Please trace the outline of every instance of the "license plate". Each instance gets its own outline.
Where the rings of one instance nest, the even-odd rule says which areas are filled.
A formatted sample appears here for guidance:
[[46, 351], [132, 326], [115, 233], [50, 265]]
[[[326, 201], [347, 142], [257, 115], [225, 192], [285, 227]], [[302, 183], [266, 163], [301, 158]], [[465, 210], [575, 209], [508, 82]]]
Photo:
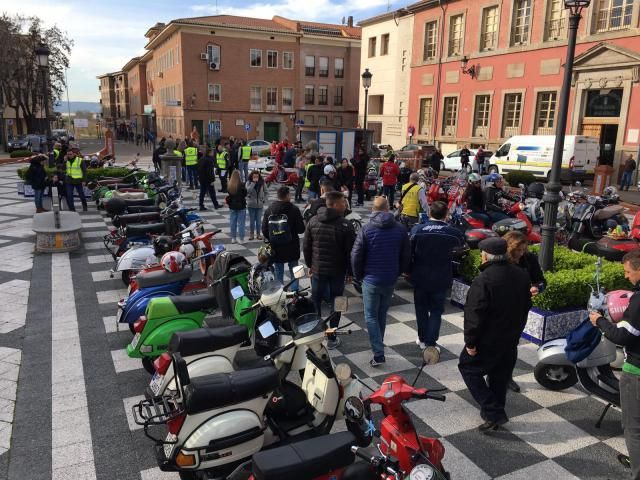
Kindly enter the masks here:
[[150, 383], [150, 388], [154, 395], [158, 395], [163, 382], [164, 376], [156, 372], [153, 377]]
[[140, 333], [136, 333], [130, 344], [130, 346], [132, 350], [135, 349], [140, 339], [141, 335]]
[[[170, 444], [165, 443], [163, 447], [164, 447], [164, 451], [166, 458], [170, 458], [174, 447], [175, 443], [168, 443]], [[177, 436], [173, 434], [169, 433], [164, 441], [169, 442], [175, 442], [177, 438]]]

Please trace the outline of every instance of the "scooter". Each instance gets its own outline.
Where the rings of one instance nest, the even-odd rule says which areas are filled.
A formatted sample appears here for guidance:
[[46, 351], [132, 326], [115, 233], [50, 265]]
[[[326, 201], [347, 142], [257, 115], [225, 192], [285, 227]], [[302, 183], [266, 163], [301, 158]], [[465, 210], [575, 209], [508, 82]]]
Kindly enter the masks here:
[[286, 168], [276, 163], [274, 167], [271, 171], [268, 176], [265, 177], [265, 183], [268, 188], [272, 184], [276, 184], [290, 186], [297, 186], [298, 182], [298, 174], [296, 168]]
[[[595, 426], [599, 428], [610, 406], [620, 406], [620, 394], [618, 380], [614, 374], [610, 364], [616, 360], [617, 354], [617, 346], [603, 335], [599, 344], [585, 359], [575, 364], [570, 361], [565, 353], [567, 339], [550, 340], [538, 348], [538, 362], [534, 370], [534, 375], [538, 383], [546, 388], [557, 391], [566, 389], [571, 387], [579, 381], [587, 391], [608, 403]], [[602, 259], [598, 258], [596, 265], [596, 288], [592, 290], [587, 307], [588, 311], [604, 311], [606, 304], [606, 296], [599, 281]]]

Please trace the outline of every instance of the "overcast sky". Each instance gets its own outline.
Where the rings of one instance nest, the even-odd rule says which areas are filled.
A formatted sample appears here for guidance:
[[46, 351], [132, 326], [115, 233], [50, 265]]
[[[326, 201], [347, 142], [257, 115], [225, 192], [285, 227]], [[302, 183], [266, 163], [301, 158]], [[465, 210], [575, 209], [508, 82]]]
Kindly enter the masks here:
[[205, 1], [186, 2], [175, 0], [100, 0], [0, 0], [0, 11], [11, 14], [37, 15], [47, 24], [56, 24], [75, 41], [71, 57], [71, 64], [68, 75], [70, 101], [99, 101], [97, 74], [119, 70], [131, 58], [144, 52], [145, 39], [144, 33], [158, 21], [165, 22], [177, 18], [223, 14], [229, 14], [265, 18], [270, 18], [274, 15], [281, 15], [289, 18], [334, 23], [341, 23], [342, 17], [354, 16], [355, 22], [386, 11], [389, 2], [394, 9], [406, 3], [383, 0], [268, 0], [264, 2], [229, 0]]

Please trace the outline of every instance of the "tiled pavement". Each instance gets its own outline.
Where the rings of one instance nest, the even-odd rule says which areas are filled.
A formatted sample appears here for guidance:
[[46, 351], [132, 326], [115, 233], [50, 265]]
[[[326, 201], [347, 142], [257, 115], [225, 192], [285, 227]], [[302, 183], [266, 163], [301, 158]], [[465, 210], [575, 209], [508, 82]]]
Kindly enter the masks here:
[[[132, 337], [128, 331], [115, 331], [115, 300], [125, 293], [121, 281], [108, 275], [112, 263], [98, 239], [108, 228], [101, 214], [93, 209], [82, 215], [84, 251], [63, 256], [34, 255], [23, 244], [33, 244], [29, 221], [33, 204], [14, 193], [15, 167], [0, 167], [0, 252], [11, 252], [0, 264], [0, 410], [0, 478], [21, 479], [69, 478], [80, 479], [133, 479], [152, 480], [175, 479], [179, 476], [158, 471], [150, 442], [130, 419], [129, 406], [139, 399], [149, 379], [139, 362], [128, 358], [123, 349]], [[475, 430], [480, 421], [477, 408], [457, 371], [457, 356], [462, 348], [462, 315], [458, 309], [448, 306], [441, 332], [442, 358], [440, 363], [426, 368], [417, 385], [448, 390], [446, 403], [418, 399], [407, 404], [420, 433], [440, 437], [446, 447], [445, 464], [454, 479], [539, 479], [623, 479], [626, 473], [616, 461], [616, 454], [626, 451], [621, 434], [619, 411], [610, 411], [600, 430], [594, 426], [604, 404], [576, 388], [561, 392], [546, 391], [536, 383], [532, 373], [536, 358], [535, 345], [522, 343], [514, 376], [524, 391], [520, 394], [509, 393], [507, 411], [511, 420], [504, 430], [486, 437]], [[343, 337], [343, 344], [333, 355], [335, 362], [348, 361], [355, 373], [373, 388], [392, 372], [413, 380], [422, 359], [415, 343], [416, 325], [410, 288], [400, 281], [388, 316], [386, 365], [378, 368], [369, 367], [370, 352], [360, 299], [350, 287], [346, 289], [352, 300], [344, 321], [355, 321], [352, 335]], [[228, 243], [228, 209], [203, 213], [210, 225], [224, 228], [217, 241]], [[260, 242], [225, 246], [254, 260]], [[57, 281], [63, 268], [70, 270], [74, 294], [69, 298], [70, 282]], [[52, 327], [51, 309], [59, 309], [52, 321], [66, 321], [64, 328]], [[62, 440], [56, 433], [61, 428], [69, 432]], [[65, 303], [72, 297], [75, 308]], [[6, 451], [11, 433], [11, 450]], [[366, 209], [358, 209], [366, 217]]]

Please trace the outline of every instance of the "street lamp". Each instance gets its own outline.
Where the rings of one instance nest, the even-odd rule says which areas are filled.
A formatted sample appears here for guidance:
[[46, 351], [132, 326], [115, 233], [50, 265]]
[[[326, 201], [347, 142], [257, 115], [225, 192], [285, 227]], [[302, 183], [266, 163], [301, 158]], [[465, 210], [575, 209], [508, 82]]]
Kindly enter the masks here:
[[469, 60], [469, 59], [465, 54], [461, 60], [461, 70], [463, 74], [466, 74], [470, 75], [472, 79], [476, 79], [475, 78], [477, 74], [476, 67], [475, 64], [468, 68], [467, 67]]
[[590, 5], [590, 0], [564, 0], [564, 7], [569, 10], [569, 35], [566, 60], [564, 68], [564, 78], [559, 101], [558, 118], [556, 127], [555, 140], [551, 169], [543, 200], [545, 205], [544, 216], [544, 223], [542, 227], [542, 241], [539, 256], [541, 266], [544, 272], [552, 268], [558, 205], [560, 201], [562, 160], [570, 92], [572, 72], [576, 45], [577, 31], [581, 17], [582, 10]]
[[363, 88], [365, 89], [365, 93], [364, 116], [364, 130], [368, 129], [367, 128], [367, 124], [368, 102], [368, 90], [371, 85], [372, 74], [367, 67], [361, 76]]
[[48, 82], [48, 75], [50, 50], [45, 43], [40, 43], [35, 50], [37, 65], [42, 74], [43, 84], [43, 98], [45, 114], [45, 125], [47, 137], [47, 142], [51, 136], [51, 132], [49, 120]]

